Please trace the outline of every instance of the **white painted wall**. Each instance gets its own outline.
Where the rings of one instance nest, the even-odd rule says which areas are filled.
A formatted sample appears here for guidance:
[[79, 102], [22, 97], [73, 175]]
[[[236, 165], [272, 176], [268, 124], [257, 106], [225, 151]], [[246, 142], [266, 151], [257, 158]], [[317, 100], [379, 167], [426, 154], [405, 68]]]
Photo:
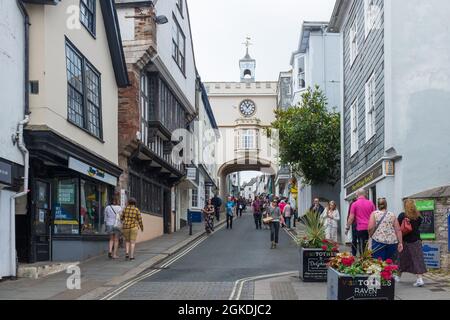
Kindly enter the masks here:
[[448, 14], [450, 10], [450, 2], [443, 0], [422, 1], [418, 0], [386, 0], [386, 16], [391, 18], [386, 23], [386, 84], [387, 92], [385, 133], [386, 137], [386, 150], [392, 147], [404, 158], [396, 166], [396, 207], [401, 210], [401, 198], [433, 188], [450, 184], [450, 136], [445, 118], [450, 120], [450, 33], [448, 27]]
[[0, 89], [0, 113], [4, 116], [0, 116], [0, 157], [22, 165], [23, 165], [23, 156], [17, 147], [13, 145], [11, 136], [16, 133], [18, 122], [24, 119], [24, 87], [25, 51], [24, 20], [16, 1], [0, 1]]
[[[183, 15], [181, 15], [176, 5], [176, 0], [165, 0], [163, 1], [157, 1], [155, 6], [156, 10], [156, 15], [165, 15], [169, 20], [169, 22], [165, 24], [157, 26], [157, 47], [158, 53], [164, 64], [190, 103], [193, 110], [195, 109], [195, 86], [196, 74], [193, 49], [191, 37], [190, 24], [187, 9], [186, 1], [183, 1]], [[184, 76], [172, 56], [172, 28], [175, 26], [174, 15], [185, 36], [186, 40], [186, 71]]]

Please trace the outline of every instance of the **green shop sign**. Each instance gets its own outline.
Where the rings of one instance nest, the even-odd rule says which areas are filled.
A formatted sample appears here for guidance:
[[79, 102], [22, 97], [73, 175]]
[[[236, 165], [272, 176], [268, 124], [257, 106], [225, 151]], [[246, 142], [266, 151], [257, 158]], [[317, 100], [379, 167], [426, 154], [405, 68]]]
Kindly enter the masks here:
[[424, 240], [436, 240], [435, 227], [435, 216], [434, 212], [435, 208], [435, 200], [416, 200], [415, 202], [418, 212], [419, 210], [423, 219], [422, 223], [420, 227], [421, 239]]

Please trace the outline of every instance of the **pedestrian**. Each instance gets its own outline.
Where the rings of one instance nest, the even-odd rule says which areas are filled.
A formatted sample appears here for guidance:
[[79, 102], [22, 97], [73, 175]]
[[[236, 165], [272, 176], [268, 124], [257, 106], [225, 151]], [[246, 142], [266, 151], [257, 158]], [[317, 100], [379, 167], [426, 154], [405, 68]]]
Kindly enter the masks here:
[[422, 242], [419, 229], [423, 221], [423, 219], [416, 207], [414, 200], [410, 199], [406, 199], [404, 202], [404, 213], [399, 214], [398, 221], [401, 226], [408, 223], [410, 224], [410, 228], [403, 236], [404, 250], [399, 255], [399, 270], [400, 272], [399, 277], [396, 277], [396, 282], [400, 281], [401, 274], [405, 272], [415, 274], [417, 278], [416, 282], [414, 284], [415, 287], [423, 287], [424, 285], [423, 276], [427, 271], [423, 255]]
[[[268, 216], [268, 210], [270, 206], [270, 202], [269, 202], [268, 198], [263, 198], [264, 203], [263, 204], [263, 219], [266, 219]], [[270, 224], [264, 223], [264, 230], [270, 230]]]
[[372, 241], [371, 248], [373, 258], [385, 261], [389, 259], [392, 261], [398, 252], [402, 252], [403, 248], [403, 240], [399, 222], [395, 214], [387, 210], [387, 202], [385, 198], [381, 198], [377, 200], [378, 210], [372, 213], [369, 221], [368, 230]]
[[253, 208], [253, 214], [256, 227], [257, 231], [259, 229], [262, 229], [262, 211], [261, 213], [262, 205], [262, 200], [261, 200], [258, 198], [256, 198], [253, 202], [252, 206]]
[[338, 227], [338, 222], [340, 219], [340, 215], [335, 201], [330, 201], [327, 207], [324, 211], [321, 216], [324, 221], [326, 239], [336, 242], [338, 241], [338, 233], [337, 235]]
[[273, 200], [271, 204], [268, 209], [268, 217], [272, 218], [271, 223], [270, 221], [271, 235], [271, 249], [276, 249], [277, 246], [279, 241], [279, 233], [281, 216], [281, 212], [276, 200]]
[[222, 199], [219, 197], [218, 196], [216, 192], [212, 200], [212, 205], [214, 206], [216, 219], [218, 222], [220, 219], [220, 209], [222, 205]]
[[213, 204], [212, 206], [212, 201], [213, 200], [209, 199], [206, 204], [204, 208], [202, 211], [204, 215], [205, 227], [205, 231], [209, 234], [214, 231], [214, 216], [215, 210]]
[[227, 229], [232, 229], [233, 217], [233, 210], [235, 207], [235, 203], [232, 198], [233, 197], [229, 197], [227, 202], [226, 205], [226, 215]]
[[129, 198], [127, 207], [123, 210], [123, 214], [121, 215], [121, 219], [123, 226], [123, 234], [125, 239], [126, 255], [126, 259], [129, 259], [131, 261], [135, 259], [134, 254], [136, 241], [138, 233], [138, 226], [143, 233], [144, 230], [141, 212], [136, 206], [137, 202], [135, 198]]
[[357, 195], [357, 199], [351, 207], [349, 219], [348, 218], [345, 235], [347, 235], [354, 221], [356, 221], [357, 226], [356, 227], [358, 240], [359, 244], [358, 250], [361, 256], [362, 255], [367, 245], [369, 238], [368, 229], [368, 225], [370, 218], [371, 214], [376, 210], [374, 203], [366, 198], [366, 191], [363, 189], [359, 189], [356, 194]]
[[121, 222], [121, 213], [122, 209], [120, 205], [118, 205], [118, 201], [117, 197], [114, 197], [112, 204], [108, 205], [105, 209], [104, 214], [106, 232], [109, 236], [109, 250], [108, 257], [111, 259], [115, 259], [119, 258], [118, 255], [119, 241], [121, 234], [121, 228], [120, 230], [121, 225], [120, 220]]
[[[352, 238], [351, 240], [352, 246], [351, 251], [352, 249], [352, 254], [355, 258], [356, 257], [358, 249], [358, 243], [359, 243], [357, 234], [357, 230], [356, 225], [357, 227], [356, 220], [354, 220], [352, 224], [352, 229], [351, 227], [352, 232], [351, 234]], [[350, 217], [351, 207], [356, 200], [357, 200], [356, 196], [355, 198], [353, 198], [349, 206], [348, 210], [347, 219], [347, 223]]]
[[292, 210], [291, 206], [289, 202], [287, 202], [282, 211], [283, 216], [286, 223], [286, 227], [289, 229], [291, 229], [291, 224]]
[[322, 215], [322, 214], [325, 209], [320, 203], [320, 202], [319, 198], [314, 198], [313, 203], [310, 208], [310, 212], [311, 211], [315, 212], [318, 216]]
[[243, 198], [241, 197], [239, 197], [237, 201], [237, 217], [242, 217], [242, 213], [244, 209], [245, 205], [245, 202]]

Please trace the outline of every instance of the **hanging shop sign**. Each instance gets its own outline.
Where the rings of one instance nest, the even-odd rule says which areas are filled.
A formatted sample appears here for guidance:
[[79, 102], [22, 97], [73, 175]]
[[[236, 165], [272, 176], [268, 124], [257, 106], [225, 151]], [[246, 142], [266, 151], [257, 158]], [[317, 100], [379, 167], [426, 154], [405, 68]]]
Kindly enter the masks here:
[[346, 192], [347, 196], [351, 195], [359, 189], [364, 187], [375, 181], [378, 178], [383, 176], [383, 166], [382, 164], [376, 167], [368, 173], [363, 176], [355, 182], [348, 187], [347, 186]]
[[192, 181], [196, 181], [197, 179], [197, 168], [193, 167], [188, 167], [187, 170], [187, 179]]
[[11, 185], [12, 183], [12, 165], [4, 162], [0, 161], [0, 183]]
[[115, 177], [99, 169], [89, 165], [85, 163], [74, 158], [70, 157], [69, 160], [69, 168], [73, 170], [81, 173], [97, 180], [104, 182], [113, 186], [117, 186], [117, 177]]
[[420, 212], [423, 219], [422, 223], [420, 227], [421, 239], [424, 240], [436, 240], [435, 227], [435, 200], [416, 200], [415, 202], [418, 211]]

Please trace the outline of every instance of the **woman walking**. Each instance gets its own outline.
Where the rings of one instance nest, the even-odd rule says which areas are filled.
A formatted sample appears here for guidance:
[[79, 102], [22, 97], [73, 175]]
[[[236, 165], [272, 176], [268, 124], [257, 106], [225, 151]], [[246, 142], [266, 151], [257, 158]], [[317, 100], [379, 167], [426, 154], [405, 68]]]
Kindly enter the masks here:
[[[417, 280], [414, 284], [415, 287], [420, 287], [424, 286], [423, 276], [427, 271], [424, 259], [419, 228], [422, 223], [423, 219], [417, 209], [414, 200], [406, 199], [404, 202], [404, 208], [405, 212], [400, 214], [398, 218], [398, 223], [402, 226], [405, 220], [405, 224], [410, 224], [410, 229], [403, 234], [404, 248], [403, 252], [401, 252], [399, 256], [400, 262], [399, 270], [401, 275], [403, 272], [415, 274], [417, 276]], [[396, 281], [400, 281], [400, 277], [396, 277]]]
[[380, 198], [378, 201], [378, 211], [373, 212], [370, 218], [368, 227], [369, 235], [372, 239], [372, 246], [373, 258], [377, 259], [381, 258], [384, 262], [388, 259], [393, 259], [397, 252], [401, 253], [403, 250], [403, 243], [402, 234], [398, 220], [394, 213], [387, 211], [387, 202], [385, 198]]
[[112, 203], [105, 208], [104, 216], [105, 222], [106, 233], [110, 236], [109, 243], [109, 250], [108, 257], [111, 259], [117, 259], [118, 255], [117, 253], [119, 245], [119, 240], [121, 233], [118, 222], [120, 222], [122, 208], [118, 205], [118, 201], [116, 197], [115, 197]]
[[126, 255], [126, 259], [129, 259], [131, 261], [135, 259], [134, 254], [135, 249], [135, 245], [138, 233], [138, 227], [140, 227], [141, 231], [144, 231], [143, 223], [141, 213], [136, 206], [137, 202], [133, 197], [128, 200], [128, 205], [123, 211], [121, 218], [123, 225], [123, 234], [125, 239]]
[[291, 229], [291, 224], [292, 210], [291, 206], [289, 202], [287, 202], [284, 208], [282, 213], [285, 221], [286, 223], [286, 227], [289, 229]]
[[233, 201], [232, 197], [229, 197], [227, 202], [226, 205], [226, 215], [227, 229], [232, 229], [233, 219], [233, 210], [235, 207], [235, 201]]
[[205, 227], [205, 231], [209, 234], [214, 231], [214, 217], [215, 209], [213, 204], [212, 203], [211, 199], [209, 199], [203, 210], [202, 210], [204, 214]]
[[337, 235], [338, 227], [338, 222], [340, 219], [340, 215], [335, 201], [330, 201], [327, 207], [322, 214], [321, 218], [324, 220], [325, 231], [326, 235], [326, 239], [336, 242], [338, 241], [338, 233]]
[[281, 214], [280, 207], [279, 209], [278, 204], [276, 200], [273, 200], [271, 204], [268, 208], [267, 211], [268, 217], [270, 217], [273, 219], [270, 223], [271, 233], [271, 249], [276, 249], [277, 245], [278, 245]]

